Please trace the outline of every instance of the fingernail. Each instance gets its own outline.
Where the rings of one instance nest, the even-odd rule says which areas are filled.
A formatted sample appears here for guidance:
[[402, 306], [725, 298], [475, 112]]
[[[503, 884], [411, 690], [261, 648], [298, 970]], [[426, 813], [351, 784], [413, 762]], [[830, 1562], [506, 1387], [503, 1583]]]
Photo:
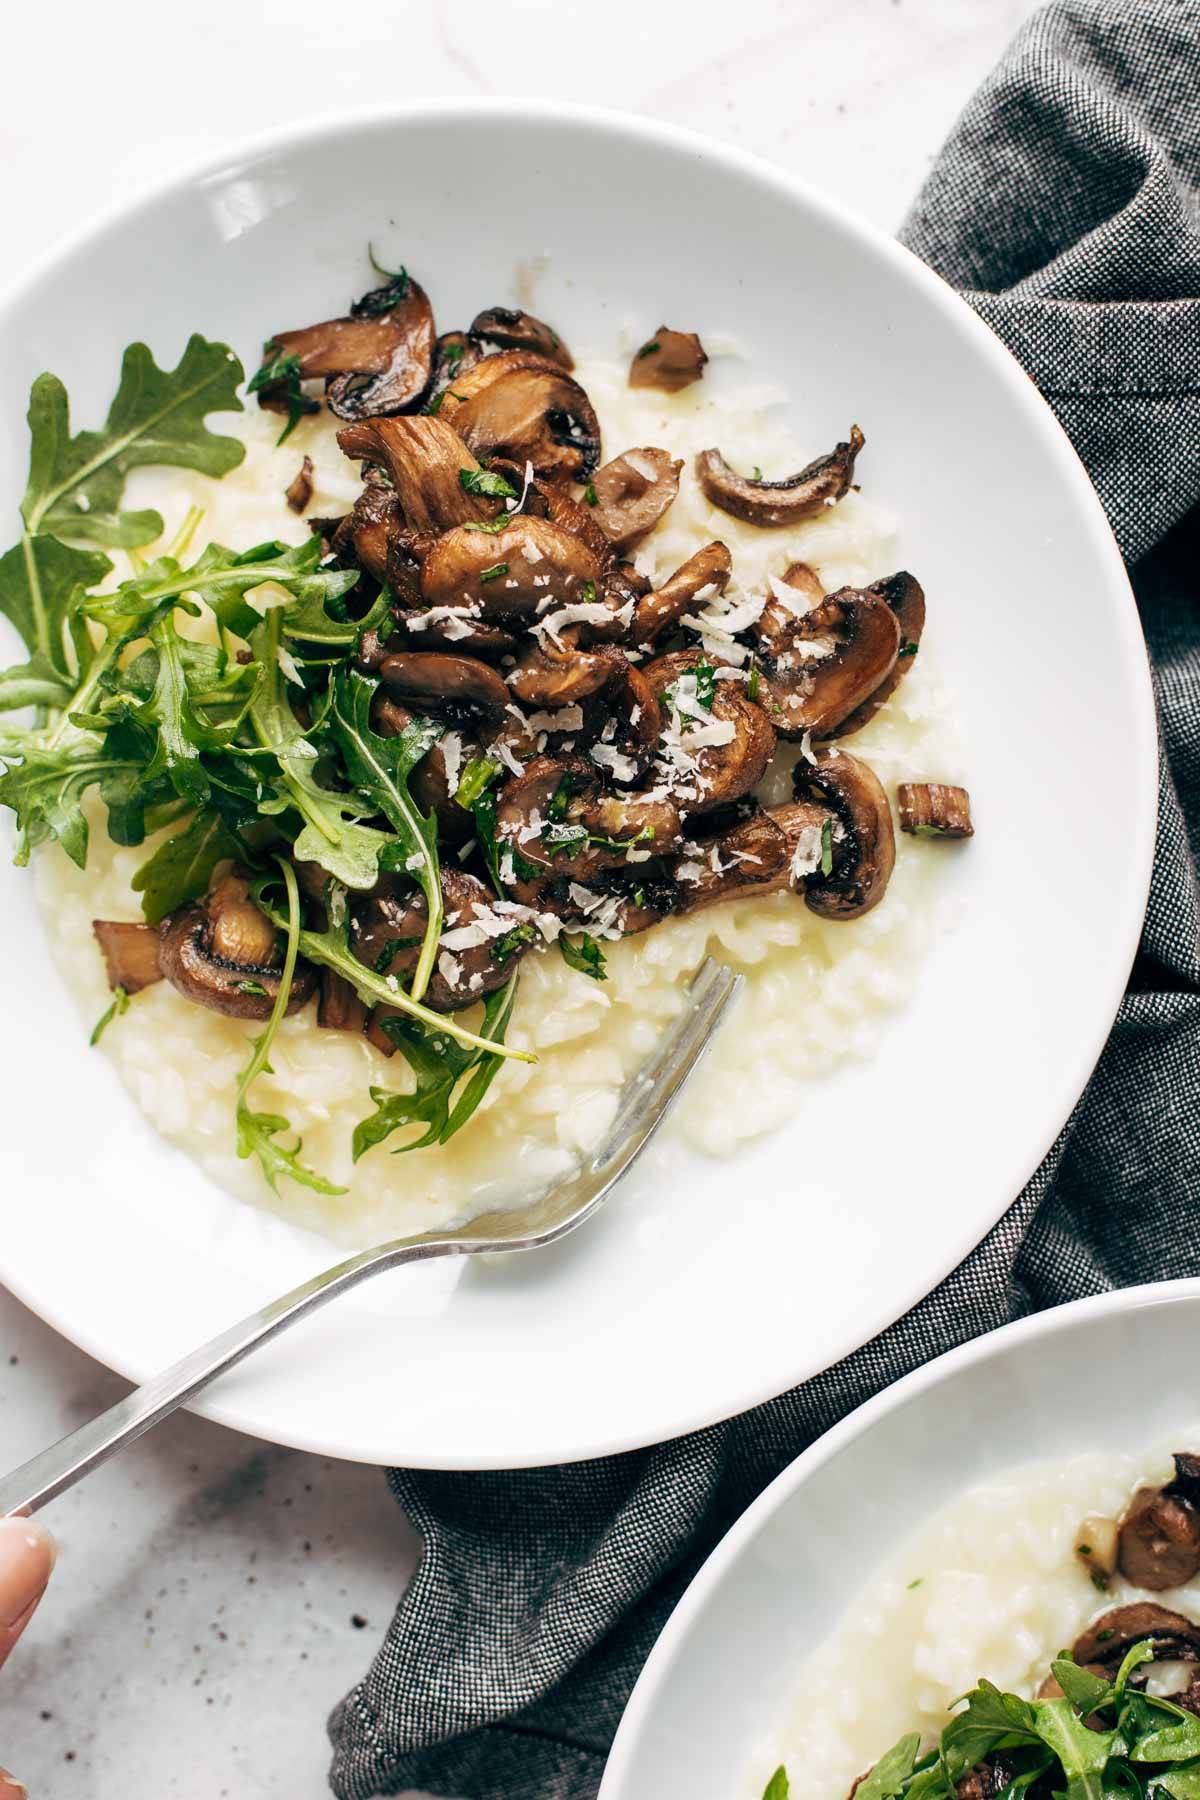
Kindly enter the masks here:
[[0, 1522], [0, 1627], [12, 1629], [18, 1625], [43, 1593], [54, 1567], [56, 1556], [56, 1546], [50, 1534], [41, 1526], [25, 1518], [2, 1518]]
[[0, 1789], [6, 1793], [10, 1792], [18, 1796], [25, 1796], [27, 1800], [28, 1790], [24, 1784], [16, 1778], [4, 1772], [0, 1772]]

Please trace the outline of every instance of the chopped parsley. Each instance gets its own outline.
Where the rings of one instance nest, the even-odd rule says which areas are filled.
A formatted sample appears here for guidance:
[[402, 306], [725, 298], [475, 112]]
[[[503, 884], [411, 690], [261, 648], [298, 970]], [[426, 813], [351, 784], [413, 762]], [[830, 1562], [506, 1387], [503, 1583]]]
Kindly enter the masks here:
[[287, 408], [287, 423], [276, 441], [277, 447], [287, 439], [303, 414], [314, 409], [303, 393], [300, 359], [296, 353], [281, 355], [278, 343], [269, 339], [263, 346], [263, 362], [247, 384], [246, 391], [250, 394], [279, 389]]
[[459, 470], [459, 481], [463, 490], [470, 494], [498, 498], [517, 498], [516, 491], [502, 475], [483, 469], [470, 469], [464, 468]]
[[589, 479], [584, 490], [584, 497], [585, 501], [588, 506], [595, 507], [598, 503], [598, 498], [593, 481]]
[[474, 804], [489, 786], [494, 782], [501, 772], [501, 765], [490, 757], [477, 757], [468, 762], [462, 770], [454, 798], [458, 805], [465, 810], [471, 810]]
[[396, 955], [402, 950], [419, 946], [423, 941], [421, 935], [410, 936], [387, 939], [372, 966], [376, 974], [385, 974], [389, 971]]
[[128, 1009], [130, 997], [126, 989], [119, 985], [114, 988], [112, 1000], [109, 1006], [96, 1023], [89, 1039], [89, 1047], [95, 1047], [99, 1042], [103, 1034], [113, 1019], [123, 1015]]
[[499, 562], [480, 572], [478, 580], [482, 583], [488, 583], [508, 574], [508, 562]]
[[756, 701], [760, 690], [761, 682], [760, 668], [756, 661], [751, 664], [747, 686], [747, 697], [752, 701]]
[[583, 583], [581, 590], [581, 599], [584, 604], [595, 604], [599, 595], [595, 581], [588, 580]]
[[378, 318], [384, 316], [407, 297], [411, 284], [407, 270], [402, 266], [396, 271], [387, 270], [376, 259], [372, 248], [368, 246], [368, 257], [375, 271], [386, 278], [384, 286], [370, 291], [351, 305], [351, 316], [359, 318]]
[[535, 936], [534, 926], [527, 922], [521, 922], [504, 936], [495, 941], [492, 947], [492, 956], [502, 968], [522, 945], [529, 943]]
[[239, 991], [248, 995], [263, 997], [267, 996], [268, 990], [258, 981], [251, 979], [238, 981], [235, 985]]
[[445, 347], [443, 354], [449, 373], [452, 378], [457, 372], [465, 353], [464, 345], [451, 343]]
[[659, 351], [661, 347], [660, 341], [652, 340], [641, 347], [636, 354], [636, 360], [641, 360]]
[[568, 966], [598, 981], [607, 981], [606, 963], [600, 945], [585, 931], [576, 943], [563, 934], [558, 939], [560, 953]]
[[917, 656], [919, 646], [915, 643], [909, 643], [902, 646], [898, 653], [898, 658], [908, 658]]
[[564, 819], [572, 790], [572, 777], [570, 771], [565, 771], [547, 806], [547, 818], [554, 822]]
[[833, 864], [832, 841], [832, 820], [826, 817], [821, 828], [821, 848], [820, 869], [822, 874], [827, 877], [832, 873]]
[[509, 514], [502, 511], [494, 520], [482, 522], [467, 522], [462, 529], [493, 535], [500, 533], [507, 529], [513, 521]]

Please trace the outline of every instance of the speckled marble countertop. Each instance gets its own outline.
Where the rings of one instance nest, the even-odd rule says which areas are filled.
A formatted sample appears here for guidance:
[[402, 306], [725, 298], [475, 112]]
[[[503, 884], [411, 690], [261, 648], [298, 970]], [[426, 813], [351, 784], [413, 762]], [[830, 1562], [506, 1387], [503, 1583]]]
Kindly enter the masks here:
[[[7, 80], [0, 118], [0, 161], [6, 173], [0, 283], [97, 210], [247, 134], [306, 115], [409, 98], [487, 94], [548, 97], [609, 105], [677, 122], [770, 157], [893, 229], [955, 115], [1032, 6], [1028, 0], [772, 0], [732, 12], [670, 0], [607, 0], [603, 8], [544, 0], [382, 0], [353, 12], [307, 0], [122, 1], [115, 9], [63, 0], [56, 6], [22, 7], [5, 22]], [[36, 1800], [317, 1800], [326, 1793], [324, 1717], [369, 1658], [414, 1562], [414, 1540], [378, 1472], [282, 1450], [181, 1415], [60, 1502], [46, 1516], [61, 1542], [60, 1566], [46, 1600], [0, 1682], [0, 1759], [20, 1773]], [[120, 1396], [126, 1385], [60, 1339], [0, 1290], [0, 1463], [9, 1467]]]

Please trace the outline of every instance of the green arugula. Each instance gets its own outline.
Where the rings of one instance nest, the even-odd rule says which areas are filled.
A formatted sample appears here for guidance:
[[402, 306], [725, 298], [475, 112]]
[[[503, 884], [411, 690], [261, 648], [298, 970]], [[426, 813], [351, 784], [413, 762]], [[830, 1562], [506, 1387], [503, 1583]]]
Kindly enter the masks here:
[[439, 864], [436, 815], [422, 813], [409, 791], [408, 777], [441, 737], [444, 726], [430, 719], [414, 718], [397, 737], [382, 738], [370, 726], [370, 709], [379, 684], [351, 668], [340, 671], [331, 683], [330, 729], [340, 748], [347, 773], [363, 800], [387, 819], [398, 839], [398, 851], [392, 853], [393, 863], [410, 870], [426, 897], [428, 923], [410, 990], [413, 999], [422, 999], [433, 972], [444, 913]]
[[790, 1792], [790, 1785], [785, 1767], [781, 1766], [774, 1771], [764, 1790], [763, 1800], [789, 1800]]
[[72, 548], [45, 534], [25, 534], [20, 542], [0, 558], [0, 610], [15, 627], [31, 655], [69, 680], [72, 673], [65, 628], [86, 590], [101, 582], [113, 567], [108, 557], [98, 552]]
[[276, 447], [281, 446], [294, 430], [301, 417], [316, 410], [315, 404], [304, 396], [300, 360], [297, 354], [282, 354], [279, 345], [272, 339], [263, 344], [263, 361], [247, 384], [247, 394], [269, 393], [283, 399], [287, 410], [287, 420], [276, 442]]
[[0, 672], [0, 711], [10, 711], [31, 707], [61, 709], [70, 703], [74, 690], [74, 683], [58, 672], [48, 658], [35, 651], [28, 662]]
[[[407, 1094], [374, 1085], [369, 1091], [377, 1110], [354, 1127], [353, 1151], [354, 1161], [405, 1125], [424, 1124], [424, 1133], [393, 1149], [393, 1155], [447, 1141], [473, 1116], [501, 1066], [503, 1056], [461, 1046], [448, 1037], [444, 1026], [433, 1032], [409, 1020], [386, 1018], [381, 1027], [407, 1061], [417, 1081], [413, 1093]], [[517, 979], [515, 972], [505, 985], [487, 998], [480, 1031], [497, 1045], [502, 1045], [515, 1002]]]
[[565, 935], [559, 935], [558, 944], [563, 960], [570, 967], [598, 981], [607, 981], [606, 961], [600, 946], [588, 933], [583, 932], [577, 944]]
[[305, 1167], [299, 1160], [302, 1147], [299, 1137], [290, 1149], [277, 1141], [279, 1134], [292, 1130], [284, 1116], [251, 1111], [247, 1092], [260, 1074], [272, 1072], [269, 1060], [271, 1045], [287, 1009], [298, 955], [300, 907], [298, 886], [292, 865], [280, 857], [278, 861], [287, 896], [285, 958], [272, 1011], [263, 1032], [253, 1039], [251, 1058], [238, 1080], [236, 1103], [237, 1156], [244, 1159], [255, 1156], [273, 1192], [278, 1190], [278, 1179], [284, 1175], [303, 1186], [323, 1195], [335, 1196], [346, 1192]]
[[32, 848], [56, 838], [68, 856], [82, 869], [87, 863], [88, 827], [81, 802], [88, 789], [96, 785], [108, 809], [109, 833], [118, 844], [138, 844], [145, 836], [145, 808], [166, 798], [166, 785], [146, 780], [147, 757], [144, 748], [133, 748], [126, 733], [110, 732], [104, 742], [89, 736], [60, 747], [42, 748], [32, 741], [21, 746], [19, 754], [6, 750], [5, 755], [12, 758], [0, 779], [0, 803], [16, 812], [19, 834], [15, 863], [27, 865]]
[[143, 895], [142, 909], [148, 924], [157, 925], [171, 912], [188, 901], [198, 898], [207, 891], [213, 871], [218, 863], [244, 853], [240, 841], [228, 828], [220, 813], [212, 809], [204, 809], [193, 814], [182, 829], [160, 843], [132, 878], [132, 888]]

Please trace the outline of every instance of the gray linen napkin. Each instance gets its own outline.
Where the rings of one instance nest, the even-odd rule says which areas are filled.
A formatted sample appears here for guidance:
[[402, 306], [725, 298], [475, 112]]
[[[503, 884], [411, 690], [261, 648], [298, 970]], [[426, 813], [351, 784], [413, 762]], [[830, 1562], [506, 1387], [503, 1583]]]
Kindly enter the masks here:
[[1022, 362], [1060, 417], [1093, 477], [1134, 576], [1156, 673], [1164, 749], [1157, 860], [1141, 949], [1115, 1029], [1090, 1086], [1043, 1167], [996, 1228], [940, 1289], [880, 1338], [804, 1386], [744, 1416], [660, 1447], [572, 1467], [486, 1475], [389, 1472], [391, 1489], [424, 1538], [424, 1559], [368, 1674], [334, 1713], [332, 1788], [344, 1800], [421, 1788], [470, 1800], [581, 1800], [595, 1793], [613, 1732], [642, 1662], [697, 1565], [765, 1483], [848, 1410], [936, 1353], [1018, 1315], [1115, 1286], [1200, 1272], [1200, 903], [1195, 866], [1200, 840], [1200, 4], [1195, 0], [1059, 0], [1032, 19], [961, 117], [903, 231], [905, 242], [959, 289]]

